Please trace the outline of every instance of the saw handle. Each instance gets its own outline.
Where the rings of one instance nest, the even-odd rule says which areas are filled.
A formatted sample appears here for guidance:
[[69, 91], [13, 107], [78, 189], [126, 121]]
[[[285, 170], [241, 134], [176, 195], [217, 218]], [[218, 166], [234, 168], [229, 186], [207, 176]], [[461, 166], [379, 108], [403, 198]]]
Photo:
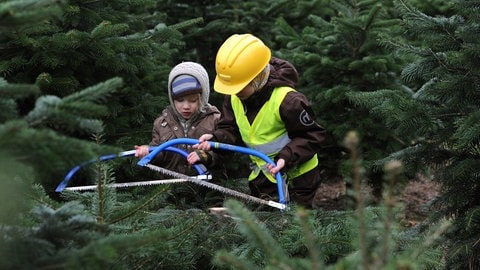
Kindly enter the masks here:
[[[117, 154], [110, 154], [98, 157], [98, 158], [87, 161], [80, 164], [72, 168], [66, 175], [61, 183], [57, 187], [55, 191], [58, 192], [62, 192], [66, 188], [68, 183], [71, 179], [75, 173], [76, 173], [83, 167], [89, 164], [94, 163], [98, 161], [105, 161], [113, 159], [120, 157], [126, 157], [135, 155], [135, 150], [131, 150], [127, 151], [124, 151]], [[164, 150], [180, 154], [186, 158], [188, 154], [185, 150], [174, 147], [168, 147], [163, 149]], [[200, 164], [194, 164], [193, 166], [197, 172], [201, 175], [208, 174], [208, 171], [204, 165]], [[157, 148], [156, 146], [150, 146], [149, 149], [150, 152]]]
[[[183, 144], [192, 145], [200, 143], [198, 139], [184, 138], [179, 138], [170, 140], [160, 145], [137, 163], [140, 166], [145, 166], [150, 163], [159, 152], [173, 145]], [[210, 142], [210, 147], [217, 149], [231, 151], [251, 155], [260, 158], [269, 164], [276, 165], [268, 156], [256, 150], [244, 147], [227, 144], [223, 143], [215, 142]], [[279, 203], [286, 205], [286, 200], [283, 191], [283, 183], [281, 175], [279, 171], [275, 176], [276, 179], [279, 198]]]

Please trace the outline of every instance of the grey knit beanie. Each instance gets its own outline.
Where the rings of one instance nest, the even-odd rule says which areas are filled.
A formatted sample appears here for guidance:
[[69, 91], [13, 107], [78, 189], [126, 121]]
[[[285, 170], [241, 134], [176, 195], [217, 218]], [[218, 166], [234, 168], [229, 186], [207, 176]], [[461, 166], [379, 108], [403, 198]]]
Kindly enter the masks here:
[[[168, 82], [168, 90], [170, 102], [173, 106], [173, 99], [176, 93], [172, 93], [172, 84], [176, 78], [181, 78], [180, 75], [188, 75], [192, 76], [197, 80], [201, 87], [200, 109], [204, 112], [204, 108], [208, 105], [210, 90], [209, 78], [207, 72], [203, 66], [197, 63], [193, 62], [182, 62], [174, 67], [170, 72]], [[175, 84], [175, 91], [181, 88], [176, 88], [178, 85]]]

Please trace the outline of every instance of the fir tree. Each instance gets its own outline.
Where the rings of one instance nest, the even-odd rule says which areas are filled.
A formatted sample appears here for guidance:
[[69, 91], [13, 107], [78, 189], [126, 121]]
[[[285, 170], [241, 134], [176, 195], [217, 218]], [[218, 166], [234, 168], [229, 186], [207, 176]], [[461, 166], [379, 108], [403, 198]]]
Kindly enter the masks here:
[[[231, 250], [220, 249], [215, 256], [215, 265], [228, 269], [417, 269], [440, 269], [443, 265], [441, 249], [436, 245], [439, 235], [448, 228], [448, 222], [437, 227], [432, 227], [423, 234], [418, 233], [415, 229], [403, 231], [400, 227], [386, 226], [388, 222], [395, 222], [385, 206], [364, 208], [364, 215], [359, 219], [351, 212], [313, 212], [297, 209], [284, 215], [284, 219], [266, 223], [236, 201], [227, 201], [226, 205], [237, 223], [239, 232], [248, 240], [250, 245], [241, 246]], [[367, 231], [362, 231], [358, 225], [362, 222], [366, 224]], [[288, 228], [281, 229], [278, 222], [288, 224]], [[368, 234], [369, 238], [362, 238], [357, 236], [364, 233]]]
[[[198, 23], [199, 19], [168, 27], [161, 21], [163, 14], [151, 12], [147, 9], [153, 6], [154, 1], [9, 1], [2, 4], [2, 11], [0, 50], [0, 74], [7, 82], [17, 84], [35, 84], [36, 93], [3, 103], [17, 111], [15, 116], [28, 122], [27, 127], [35, 129], [46, 129], [41, 137], [23, 141], [17, 145], [25, 150], [33, 148], [43, 151], [41, 162], [33, 162], [44, 169], [40, 181], [53, 191], [53, 185], [61, 180], [68, 169], [81, 162], [100, 155], [91, 151], [93, 147], [77, 147], [92, 139], [92, 134], [103, 134], [101, 143], [129, 149], [135, 144], [149, 142], [153, 120], [168, 102], [165, 86], [168, 72], [173, 65], [170, 59], [176, 48], [182, 46], [179, 29]], [[6, 136], [12, 136], [12, 130], [28, 130], [13, 121]], [[66, 138], [56, 141], [51, 137], [52, 132]], [[68, 142], [67, 137], [79, 140], [76, 144]], [[132, 170], [126, 170], [130, 175]]]
[[402, 60], [379, 42], [381, 35], [397, 35], [399, 21], [390, 1], [347, 1], [324, 2], [322, 8], [314, 11], [306, 17], [300, 27], [283, 19], [277, 19], [275, 30], [277, 43], [281, 45], [277, 55], [293, 62], [300, 72], [300, 81], [298, 89], [308, 96], [316, 112], [318, 122], [326, 127], [328, 134], [323, 151], [320, 153], [321, 163], [326, 173], [326, 179], [349, 173], [351, 169], [345, 161], [345, 149], [341, 143], [348, 131], [355, 130], [361, 135], [362, 147], [365, 151], [364, 160], [370, 181], [374, 184], [377, 197], [381, 197], [382, 179], [383, 172], [370, 165], [372, 161], [385, 155], [393, 150], [399, 149], [404, 143], [401, 138], [391, 133], [375, 116], [351, 103], [348, 97], [348, 93], [362, 92], [385, 87], [401, 89], [402, 85], [398, 78]]
[[450, 17], [426, 15], [403, 1], [398, 1], [396, 6], [403, 13], [403, 26], [412, 42], [391, 41], [401, 51], [415, 56], [416, 60], [403, 68], [402, 79], [412, 88], [405, 91], [397, 91], [389, 89], [351, 96], [355, 102], [369, 108], [384, 119], [387, 126], [397, 134], [409, 135], [410, 144], [400, 151], [391, 154], [389, 158], [399, 158], [405, 162], [407, 170], [412, 173], [419, 172], [430, 174], [442, 185], [442, 192], [437, 204], [441, 209], [433, 220], [444, 217], [454, 220], [453, 226], [446, 235], [448, 242], [447, 268], [452, 269], [474, 269], [480, 266], [478, 241], [480, 230], [478, 225], [480, 201], [478, 195], [480, 191], [478, 168], [480, 167], [479, 136], [480, 132], [479, 109], [479, 47], [480, 41], [478, 32], [480, 1], [455, 1], [455, 15]]
[[[34, 29], [39, 26], [36, 20], [55, 18], [61, 14], [57, 2], [47, 1], [33, 3], [28, 1], [12, 1], [0, 5], [5, 12], [0, 22], [2, 33], [2, 65], [1, 74], [15, 83], [10, 82], [4, 78], [0, 78], [0, 94], [2, 98], [1, 106], [0, 143], [2, 149], [14, 159], [31, 166], [35, 169], [37, 181], [53, 191], [53, 185], [52, 180], [57, 181], [63, 178], [66, 169], [79, 161], [74, 158], [82, 159], [98, 155], [101, 148], [89, 142], [83, 141], [68, 135], [77, 134], [88, 134], [103, 132], [103, 125], [97, 118], [105, 116], [107, 109], [98, 103], [122, 85], [122, 79], [114, 78], [69, 95], [57, 96], [52, 93], [43, 93], [41, 89], [42, 80], [49, 81], [48, 77], [41, 77], [34, 86], [29, 79], [23, 81], [31, 66], [27, 64], [27, 60], [21, 52], [16, 53], [18, 49], [12, 39], [33, 42], [23, 36], [25, 29]], [[25, 105], [35, 100], [32, 106]]]

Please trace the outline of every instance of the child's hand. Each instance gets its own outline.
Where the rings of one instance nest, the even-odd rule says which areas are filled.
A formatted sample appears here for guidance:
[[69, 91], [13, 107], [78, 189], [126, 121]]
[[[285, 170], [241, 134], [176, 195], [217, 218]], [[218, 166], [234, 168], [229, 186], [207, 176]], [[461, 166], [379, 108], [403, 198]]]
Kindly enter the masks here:
[[196, 150], [188, 154], [187, 159], [188, 163], [192, 165], [198, 162], [205, 164], [209, 164], [211, 161], [211, 156], [207, 153], [205, 151], [196, 149]]
[[281, 158], [279, 159], [278, 160], [276, 166], [275, 166], [271, 164], [267, 164], [267, 168], [269, 169], [271, 174], [274, 176], [285, 166], [285, 160]]
[[149, 153], [149, 147], [146, 145], [142, 145], [140, 146], [136, 145], [134, 146], [135, 150], [135, 157], [140, 158], [142, 158], [148, 155]]
[[205, 134], [199, 137], [199, 143], [192, 146], [195, 149], [197, 149], [205, 151], [209, 151], [211, 147], [210, 148], [210, 143], [207, 141], [213, 138], [213, 135], [211, 134]]
[[187, 157], [187, 159], [188, 163], [192, 165], [198, 162], [199, 160], [200, 162], [200, 158], [198, 154], [196, 154], [198, 153], [194, 151], [190, 153], [189, 153]]

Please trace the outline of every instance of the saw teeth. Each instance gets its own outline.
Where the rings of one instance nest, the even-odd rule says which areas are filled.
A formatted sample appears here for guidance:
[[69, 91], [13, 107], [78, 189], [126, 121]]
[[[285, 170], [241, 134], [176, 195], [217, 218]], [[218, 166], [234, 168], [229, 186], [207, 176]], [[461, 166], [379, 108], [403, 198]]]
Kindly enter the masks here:
[[286, 205], [272, 201], [268, 201], [249, 195], [227, 188], [218, 185], [210, 182], [199, 180], [198, 178], [189, 176], [169, 170], [164, 168], [149, 164], [145, 165], [151, 169], [159, 172], [173, 177], [184, 178], [189, 180], [194, 183], [219, 191], [223, 193], [227, 194], [249, 201], [257, 203], [262, 204], [268, 205], [282, 210], [286, 209]]
[[[187, 179], [183, 178], [184, 179], [169, 179], [157, 180], [145, 181], [133, 182], [119, 183], [107, 184], [103, 185], [103, 187], [108, 188], [125, 188], [139, 186], [147, 186], [163, 184], [179, 183], [184, 182], [189, 182], [190, 180], [191, 179]], [[98, 188], [98, 186], [96, 185], [88, 185], [90, 186], [85, 186], [69, 187], [65, 188], [65, 190], [76, 191], [81, 191], [94, 190]]]
[[[213, 189], [226, 194], [248, 201], [256, 203], [263, 204], [283, 210], [286, 209], [286, 205], [277, 202], [264, 200], [253, 196], [212, 183], [207, 181], [211, 179], [211, 175], [188, 176], [183, 174], [150, 164], [145, 166], [160, 173], [176, 178], [172, 179], [157, 180], [134, 182], [109, 184], [103, 185], [103, 187], [110, 188], [122, 188], [138, 186], [148, 186], [153, 185], [175, 183], [186, 182], [190, 182]], [[66, 190], [77, 191], [95, 190], [99, 187], [96, 185], [92, 185], [88, 186], [70, 187], [65, 188]]]

